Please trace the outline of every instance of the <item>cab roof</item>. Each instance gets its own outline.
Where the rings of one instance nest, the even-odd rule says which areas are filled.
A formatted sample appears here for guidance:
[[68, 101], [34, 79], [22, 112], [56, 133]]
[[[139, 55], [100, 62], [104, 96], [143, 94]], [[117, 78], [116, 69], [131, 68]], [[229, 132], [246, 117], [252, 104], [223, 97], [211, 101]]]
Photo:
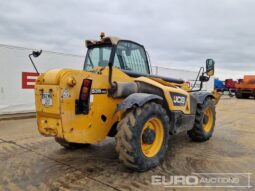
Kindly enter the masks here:
[[106, 37], [103, 37], [99, 40], [86, 40], [85, 43], [87, 48], [95, 45], [107, 44], [108, 45], [116, 45], [120, 40], [124, 40], [117, 37], [109, 36]]

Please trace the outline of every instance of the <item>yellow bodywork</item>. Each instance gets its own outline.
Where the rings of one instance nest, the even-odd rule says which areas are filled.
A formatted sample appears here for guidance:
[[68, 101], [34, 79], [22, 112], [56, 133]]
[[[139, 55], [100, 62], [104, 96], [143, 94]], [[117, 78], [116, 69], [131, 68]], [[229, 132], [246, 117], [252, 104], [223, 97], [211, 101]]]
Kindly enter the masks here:
[[219, 101], [222, 95], [223, 94], [221, 94], [215, 90], [214, 90], [211, 92], [214, 98], [215, 105], [218, 104]]
[[[109, 71], [108, 67], [104, 68], [99, 67], [90, 72], [70, 69], [61, 69], [51, 70], [38, 77], [35, 87], [35, 95], [37, 118], [38, 127], [41, 134], [48, 136], [53, 136], [63, 138], [68, 142], [83, 143], [89, 143], [93, 144], [104, 140], [108, 134], [113, 125], [121, 119], [121, 112], [115, 112], [117, 106], [123, 99], [110, 97], [108, 94], [90, 94], [90, 110], [88, 114], [75, 114], [75, 100], [79, 100], [80, 90], [82, 85], [83, 79], [92, 79], [92, 89], [109, 89], [108, 77]], [[131, 82], [136, 81], [145, 82], [163, 90], [165, 98], [171, 111], [179, 110], [186, 114], [190, 114], [190, 97], [187, 92], [188, 88], [185, 84], [180, 85], [180, 84], [169, 83], [162, 80], [145, 77], [134, 78], [130, 77], [120, 70], [113, 67], [113, 72], [112, 81], [125, 82]], [[175, 92], [187, 95], [186, 106], [174, 106], [169, 92]], [[42, 104], [41, 96], [42, 92], [48, 92], [52, 91], [52, 106], [47, 107]], [[67, 91], [69, 96], [63, 96]], [[104, 116], [106, 120], [101, 119]]]

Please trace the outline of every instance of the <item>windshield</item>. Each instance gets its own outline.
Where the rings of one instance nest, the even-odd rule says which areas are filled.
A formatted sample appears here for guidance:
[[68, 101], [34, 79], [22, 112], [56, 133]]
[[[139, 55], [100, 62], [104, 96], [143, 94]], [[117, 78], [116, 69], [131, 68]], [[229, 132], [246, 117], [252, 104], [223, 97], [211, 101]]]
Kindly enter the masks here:
[[110, 58], [111, 51], [112, 47], [108, 46], [99, 46], [101, 47], [97, 47], [89, 48], [87, 52], [86, 59], [85, 57], [84, 70], [86, 70], [88, 71], [98, 66], [103, 67], [109, 66], [108, 65]]

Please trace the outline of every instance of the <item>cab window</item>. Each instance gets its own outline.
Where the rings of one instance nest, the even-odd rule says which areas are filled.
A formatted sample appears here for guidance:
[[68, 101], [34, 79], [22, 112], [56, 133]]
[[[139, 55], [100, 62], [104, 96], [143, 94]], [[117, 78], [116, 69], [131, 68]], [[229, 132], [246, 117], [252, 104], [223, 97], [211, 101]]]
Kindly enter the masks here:
[[98, 66], [103, 67], [109, 66], [108, 65], [110, 59], [110, 56], [112, 48], [113, 47], [105, 46], [102, 46], [98, 47], [93, 47], [88, 49], [87, 54], [85, 59], [84, 70], [86, 70], [88, 71]]
[[117, 45], [115, 54], [114, 59], [113, 66], [124, 70], [128, 70], [136, 72], [144, 73], [149, 74], [149, 69], [148, 62], [145, 51], [143, 47], [143, 46], [137, 44], [132, 42], [126, 41], [120, 41]]

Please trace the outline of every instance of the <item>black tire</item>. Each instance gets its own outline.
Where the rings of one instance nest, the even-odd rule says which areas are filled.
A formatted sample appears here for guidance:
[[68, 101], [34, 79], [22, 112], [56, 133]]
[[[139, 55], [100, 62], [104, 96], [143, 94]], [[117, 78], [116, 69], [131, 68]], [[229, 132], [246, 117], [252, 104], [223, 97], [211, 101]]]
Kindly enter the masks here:
[[243, 93], [242, 98], [246, 99], [250, 98], [251, 94], [244, 94]]
[[[194, 141], [198, 142], [202, 142], [206, 141], [210, 139], [213, 133], [215, 124], [216, 116], [215, 105], [212, 99], [210, 98], [206, 98], [203, 103], [204, 104], [198, 104], [197, 107], [196, 115], [195, 119], [195, 123], [193, 128], [187, 132], [190, 138]], [[210, 108], [212, 112], [213, 118], [213, 120], [212, 125], [209, 131], [207, 133], [203, 127], [205, 114], [204, 113], [207, 108]]]
[[55, 141], [59, 144], [66, 149], [71, 150], [73, 150], [86, 147], [90, 146], [90, 144], [86, 144], [72, 143], [68, 142], [63, 139], [59, 138], [55, 138]]
[[249, 96], [253, 96], [251, 94], [247, 93], [243, 93], [239, 90], [237, 90], [235, 94], [236, 96], [236, 98], [241, 99], [247, 99], [251, 97]]
[[[129, 168], [138, 171], [145, 171], [158, 165], [162, 161], [164, 157], [168, 147], [169, 133], [170, 127], [169, 123], [169, 119], [166, 113], [165, 109], [162, 108], [162, 106], [153, 102], [150, 102], [141, 107], [135, 108], [127, 112], [123, 118], [119, 123], [117, 128], [118, 132], [115, 137], [116, 141], [116, 150], [119, 155], [119, 159]], [[150, 157], [145, 156], [142, 150], [142, 134], [144, 127], [145, 123], [153, 118], [157, 118], [161, 123], [163, 128], [162, 142], [158, 152], [154, 156]], [[154, 141], [151, 143], [149, 144], [154, 144]]]
[[240, 90], [236, 90], [235, 94], [236, 98], [240, 99], [244, 98], [242, 96], [242, 94]]

